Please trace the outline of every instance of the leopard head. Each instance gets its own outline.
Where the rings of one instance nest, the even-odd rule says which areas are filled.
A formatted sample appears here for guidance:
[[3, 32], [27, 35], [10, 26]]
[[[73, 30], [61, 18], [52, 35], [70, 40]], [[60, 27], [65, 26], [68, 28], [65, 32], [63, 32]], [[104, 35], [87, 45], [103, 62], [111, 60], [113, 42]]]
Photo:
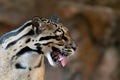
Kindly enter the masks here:
[[50, 65], [55, 66], [56, 66], [56, 63], [58, 66], [59, 62], [63, 67], [66, 65], [66, 59], [71, 55], [75, 53], [76, 47], [74, 41], [72, 39], [68, 29], [62, 24], [54, 21], [51, 19], [49, 19], [36, 17], [32, 19], [33, 30], [34, 30], [36, 35], [39, 40], [39, 41], [41, 48], [42, 51], [45, 56], [50, 64]]

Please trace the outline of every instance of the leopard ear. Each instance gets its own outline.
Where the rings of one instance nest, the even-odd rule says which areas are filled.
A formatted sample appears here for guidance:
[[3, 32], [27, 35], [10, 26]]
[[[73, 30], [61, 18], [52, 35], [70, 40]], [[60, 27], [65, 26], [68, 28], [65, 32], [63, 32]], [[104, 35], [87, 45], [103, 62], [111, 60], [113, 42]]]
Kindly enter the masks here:
[[51, 17], [51, 20], [55, 22], [58, 22], [59, 21], [59, 17], [56, 15], [55, 15]]
[[42, 32], [41, 19], [38, 17], [34, 17], [32, 20], [32, 26], [35, 33], [36, 34], [40, 34]]

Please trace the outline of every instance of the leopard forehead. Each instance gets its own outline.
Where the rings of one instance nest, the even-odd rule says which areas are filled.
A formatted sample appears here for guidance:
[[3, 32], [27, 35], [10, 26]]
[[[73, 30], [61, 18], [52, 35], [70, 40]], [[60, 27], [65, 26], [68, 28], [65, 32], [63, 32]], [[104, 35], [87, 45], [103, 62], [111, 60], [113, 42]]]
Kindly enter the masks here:
[[65, 35], [70, 36], [70, 33], [67, 27], [62, 24], [63, 23], [56, 22], [51, 19], [44, 18], [40, 18], [41, 20], [41, 25], [45, 25], [44, 26], [46, 29], [47, 30], [51, 32], [54, 31], [58, 30], [58, 31], [62, 30], [62, 33], [63, 31]]
[[41, 24], [43, 24], [49, 27], [61, 28], [64, 27], [62, 23], [56, 22], [51, 19], [44, 18], [40, 18], [41, 22]]

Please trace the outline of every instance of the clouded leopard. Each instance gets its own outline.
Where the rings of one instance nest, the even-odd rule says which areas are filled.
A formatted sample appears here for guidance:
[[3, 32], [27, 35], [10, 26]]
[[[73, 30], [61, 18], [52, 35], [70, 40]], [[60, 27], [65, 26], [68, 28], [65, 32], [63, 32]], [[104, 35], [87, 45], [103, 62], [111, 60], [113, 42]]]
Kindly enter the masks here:
[[62, 24], [52, 19], [42, 18], [38, 17], [34, 17], [34, 18], [24, 23], [23, 25], [16, 29], [12, 31], [7, 33], [0, 38], [0, 80], [43, 80], [44, 78], [44, 56], [45, 56], [50, 64], [50, 65], [55, 66], [59, 64], [62, 66], [65, 66], [66, 64], [66, 58], [72, 54], [74, 54], [76, 49], [74, 42], [71, 37], [68, 29]]

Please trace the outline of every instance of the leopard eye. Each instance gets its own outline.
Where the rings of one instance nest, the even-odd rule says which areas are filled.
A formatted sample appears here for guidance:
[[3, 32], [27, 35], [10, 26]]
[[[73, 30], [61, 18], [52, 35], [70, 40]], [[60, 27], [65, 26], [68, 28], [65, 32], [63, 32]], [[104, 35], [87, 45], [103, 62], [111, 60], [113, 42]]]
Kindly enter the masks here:
[[60, 29], [58, 29], [57, 32], [62, 32], [62, 30]]
[[64, 35], [59, 35], [59, 37], [58, 35], [56, 40], [62, 40], [63, 36]]
[[55, 35], [59, 36], [63, 34], [63, 31], [60, 29], [56, 29], [58, 30], [55, 30], [54, 34], [55, 32]]

